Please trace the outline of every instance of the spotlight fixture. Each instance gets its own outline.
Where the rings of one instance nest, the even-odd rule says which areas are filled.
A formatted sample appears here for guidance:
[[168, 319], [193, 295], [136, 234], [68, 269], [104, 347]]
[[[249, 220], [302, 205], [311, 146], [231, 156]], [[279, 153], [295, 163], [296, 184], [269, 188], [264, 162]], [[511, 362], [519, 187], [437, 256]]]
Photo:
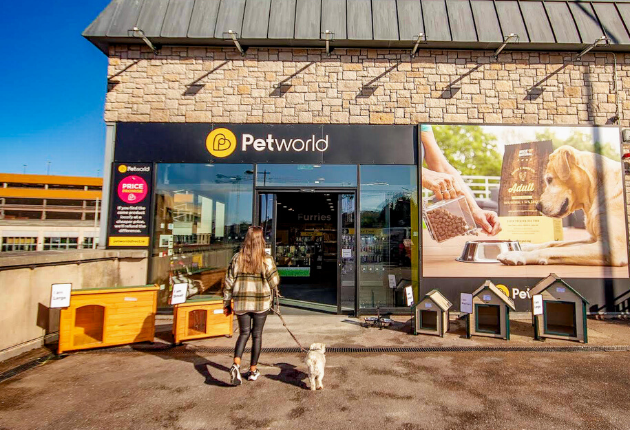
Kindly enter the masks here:
[[583, 56], [597, 46], [603, 43], [608, 44], [609, 40], [607, 36], [603, 35], [601, 37], [594, 41], [591, 45], [587, 46], [584, 50], [579, 53], [576, 60], [580, 60], [582, 56]]
[[416, 37], [416, 41], [411, 53], [411, 57], [414, 57], [416, 54], [421, 43], [426, 43], [426, 35], [423, 33], [418, 33], [420, 34]]
[[[242, 56], [245, 56], [245, 51], [246, 51], [241, 45], [238, 39], [238, 33], [232, 30], [228, 30], [228, 32], [222, 34], [224, 35], [224, 39], [231, 39], [233, 42], [238, 51], [240, 52]], [[226, 36], [227, 33], [227, 37]]]
[[325, 43], [325, 47], [327, 55], [330, 56], [332, 51], [330, 44], [331, 41], [334, 41], [334, 32], [333, 32], [329, 30], [325, 30], [324, 34], [323, 32]]
[[493, 55], [495, 59], [496, 59], [506, 46], [508, 43], [512, 42], [512, 39], [516, 39], [513, 41], [517, 42], [519, 40], [519, 36], [515, 33], [511, 33], [506, 37], [505, 37], [503, 42]]
[[130, 30], [128, 30], [128, 35], [131, 37], [138, 37], [142, 39], [149, 48], [153, 51], [154, 55], [158, 55], [161, 47], [160, 45], [155, 45], [148, 39], [143, 30], [137, 27], [134, 27]]

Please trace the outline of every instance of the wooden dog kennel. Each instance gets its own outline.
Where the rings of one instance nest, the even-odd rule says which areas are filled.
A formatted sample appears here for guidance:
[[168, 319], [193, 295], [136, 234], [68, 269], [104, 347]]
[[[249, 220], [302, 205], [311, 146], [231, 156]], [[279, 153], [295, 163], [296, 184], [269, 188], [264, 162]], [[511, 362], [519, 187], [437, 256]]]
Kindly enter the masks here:
[[514, 302], [492, 283], [488, 280], [473, 293], [473, 312], [467, 316], [467, 337], [469, 338], [473, 335], [499, 338], [509, 340], [510, 336], [509, 315], [510, 309], [515, 311]]
[[536, 341], [545, 338], [550, 338], [572, 340], [588, 343], [586, 309], [588, 302], [585, 298], [555, 274], [551, 273], [547, 278], [540, 281], [530, 292], [533, 307], [534, 296], [542, 295], [543, 314], [539, 315], [532, 315]]
[[58, 354], [67, 351], [119, 345], [154, 340], [156, 310], [157, 306], [157, 293], [160, 288], [156, 285], [129, 287], [115, 287], [99, 289], [87, 289], [75, 290], [71, 292], [70, 306], [61, 310], [60, 314], [59, 339]]
[[174, 341], [177, 345], [183, 341], [218, 336], [226, 336], [231, 337], [233, 332], [233, 315], [227, 316], [223, 315], [223, 300], [221, 296], [201, 295], [189, 297], [185, 303], [174, 305], [173, 330]]
[[437, 335], [443, 337], [449, 328], [449, 310], [452, 305], [436, 288], [425, 295], [421, 301], [411, 307], [414, 317], [414, 334], [422, 334]]

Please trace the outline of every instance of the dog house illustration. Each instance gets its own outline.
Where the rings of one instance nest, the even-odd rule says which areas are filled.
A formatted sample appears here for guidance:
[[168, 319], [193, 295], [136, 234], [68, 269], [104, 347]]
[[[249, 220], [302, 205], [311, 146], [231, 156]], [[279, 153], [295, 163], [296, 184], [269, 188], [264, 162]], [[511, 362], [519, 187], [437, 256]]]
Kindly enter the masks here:
[[414, 326], [414, 334], [422, 334], [437, 335], [443, 337], [449, 328], [449, 310], [452, 305], [438, 290], [434, 289], [425, 295], [423, 299], [412, 307], [412, 311], [415, 317]]
[[231, 337], [233, 332], [233, 315], [225, 316], [223, 313], [223, 300], [221, 296], [202, 295], [190, 297], [185, 303], [174, 305], [173, 328], [174, 343], [178, 344], [183, 341], [218, 336], [226, 336]]
[[546, 338], [565, 339], [588, 343], [586, 310], [588, 302], [585, 298], [555, 274], [551, 273], [547, 278], [540, 281], [530, 292], [533, 310], [534, 296], [542, 295], [542, 315], [533, 315], [533, 320], [536, 339]]
[[160, 288], [156, 285], [148, 285], [132, 287], [116, 287], [100, 289], [89, 289], [75, 290], [71, 292], [70, 306], [61, 310], [60, 315], [59, 341], [58, 354], [66, 351], [86, 349], [134, 343], [154, 340], [156, 310], [157, 306], [157, 293]]
[[469, 339], [472, 335], [499, 338], [509, 340], [510, 336], [509, 314], [510, 310], [515, 311], [515, 307], [514, 302], [490, 281], [486, 280], [473, 294], [472, 305], [472, 313], [468, 315], [467, 322], [467, 336]]

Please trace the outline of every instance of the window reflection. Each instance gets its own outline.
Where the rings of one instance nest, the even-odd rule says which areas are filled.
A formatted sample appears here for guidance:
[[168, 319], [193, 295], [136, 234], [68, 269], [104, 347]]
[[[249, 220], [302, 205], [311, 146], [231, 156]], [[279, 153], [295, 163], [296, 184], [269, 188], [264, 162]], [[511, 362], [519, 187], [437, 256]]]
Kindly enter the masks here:
[[166, 306], [173, 284], [182, 282], [189, 284], [189, 295], [202, 294], [219, 294], [226, 268], [233, 254], [238, 248], [252, 220], [253, 176], [253, 166], [240, 164], [236, 165], [226, 164], [219, 165], [205, 164], [159, 164], [157, 170], [156, 193], [156, 207], [151, 272], [151, 281], [160, 285], [159, 306]]
[[257, 179], [256, 186], [299, 186], [322, 187], [343, 187], [356, 186], [356, 181], [357, 173], [355, 165], [328, 165], [306, 164], [267, 164], [258, 166]]

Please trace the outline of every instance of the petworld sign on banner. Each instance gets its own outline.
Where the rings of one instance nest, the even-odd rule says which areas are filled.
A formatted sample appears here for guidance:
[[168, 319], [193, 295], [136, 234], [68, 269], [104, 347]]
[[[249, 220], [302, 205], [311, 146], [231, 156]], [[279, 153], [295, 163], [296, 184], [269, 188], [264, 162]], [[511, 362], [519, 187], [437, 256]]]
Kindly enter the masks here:
[[124, 161], [171, 163], [267, 163], [290, 164], [415, 164], [417, 160], [417, 137], [413, 126], [359, 125], [320, 125], [218, 124], [138, 123], [122, 123], [117, 125], [115, 161]]
[[131, 247], [148, 247], [150, 238], [150, 224], [152, 169], [152, 164], [126, 163], [115, 163], [113, 171], [112, 191], [108, 229], [108, 247], [120, 247], [124, 248]]

